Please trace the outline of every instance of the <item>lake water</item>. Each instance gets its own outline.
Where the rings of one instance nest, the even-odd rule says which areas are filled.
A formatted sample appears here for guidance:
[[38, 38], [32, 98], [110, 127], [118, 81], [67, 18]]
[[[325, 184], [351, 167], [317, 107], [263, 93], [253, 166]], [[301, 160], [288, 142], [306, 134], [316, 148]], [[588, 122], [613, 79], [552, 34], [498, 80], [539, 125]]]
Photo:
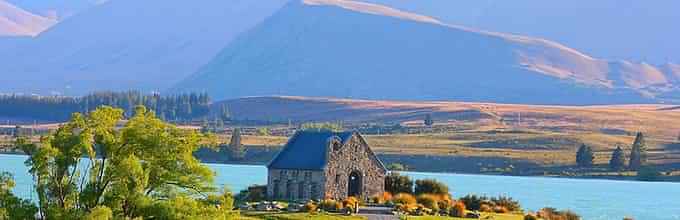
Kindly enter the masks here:
[[[525, 177], [495, 176], [406, 172], [404, 173], [416, 179], [433, 178], [448, 184], [455, 197], [473, 194], [493, 196], [500, 195], [510, 196], [520, 201], [524, 209], [534, 211], [546, 206], [572, 210], [580, 214], [584, 220], [619, 220], [626, 216], [633, 217], [637, 220], [680, 220], [680, 183], [647, 182], [573, 179], [559, 178]], [[216, 182], [220, 185], [225, 185], [236, 192], [253, 184], [266, 184], [266, 168], [262, 166], [252, 166], [207, 164], [217, 172]], [[14, 174], [17, 184], [15, 191], [17, 195], [27, 198], [35, 198], [32, 188], [32, 181], [24, 164], [26, 156], [8, 155], [0, 155], [0, 171], [7, 171]]]

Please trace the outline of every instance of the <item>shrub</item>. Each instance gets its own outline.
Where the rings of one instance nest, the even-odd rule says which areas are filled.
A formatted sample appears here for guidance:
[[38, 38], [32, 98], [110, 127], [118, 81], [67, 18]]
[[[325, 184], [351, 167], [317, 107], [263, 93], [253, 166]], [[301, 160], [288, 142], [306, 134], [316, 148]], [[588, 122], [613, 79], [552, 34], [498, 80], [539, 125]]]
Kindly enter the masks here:
[[460, 201], [464, 203], [469, 210], [476, 211], [480, 211], [482, 204], [488, 204], [489, 200], [487, 197], [483, 196], [478, 196], [473, 194], [471, 195], [467, 195], [464, 197], [460, 198]]
[[520, 212], [521, 210], [521, 206], [519, 202], [515, 200], [510, 197], [502, 196], [500, 196], [495, 198], [491, 198], [491, 200], [496, 206], [500, 206], [505, 208], [510, 212]]
[[434, 179], [425, 179], [421, 180], [417, 180], [416, 182], [415, 189], [415, 193], [416, 195], [427, 194], [444, 195], [448, 195], [449, 193], [449, 189], [447, 185], [438, 181]]
[[393, 202], [396, 204], [410, 205], [417, 204], [417, 200], [416, 199], [413, 195], [405, 193], [400, 193], [395, 196], [394, 197]]
[[493, 209], [494, 212], [497, 213], [508, 213], [511, 211], [507, 210], [509, 209], [503, 206], [495, 206]]
[[438, 206], [440, 210], [444, 211], [448, 211], [451, 208], [452, 204], [451, 206], [451, 201], [444, 200], [440, 200], [437, 202], [437, 206]]
[[349, 197], [344, 200], [342, 205], [345, 207], [351, 207], [353, 209], [359, 204], [359, 200], [357, 198], [353, 197]]
[[523, 219], [526, 220], [539, 220], [538, 217], [532, 214], [528, 214], [526, 215], [525, 215]]
[[387, 164], [387, 169], [393, 171], [403, 171], [407, 170], [406, 166], [402, 164], [398, 163], [393, 163], [388, 165]]
[[414, 182], [408, 176], [400, 175], [399, 173], [395, 172], [391, 172], [385, 179], [385, 191], [390, 193], [394, 195], [401, 193], [407, 193], [412, 194], [413, 192], [413, 188]]
[[492, 206], [491, 206], [488, 204], [481, 204], [479, 210], [476, 211], [487, 212], [492, 212], [493, 210]]
[[319, 205], [320, 208], [325, 211], [341, 211], [343, 207], [343, 204], [340, 202], [333, 200], [328, 199], [321, 201], [321, 203]]
[[236, 199], [238, 203], [247, 202], [257, 202], [262, 201], [266, 199], [266, 194], [267, 186], [265, 185], [252, 185], [248, 187], [248, 188], [241, 191], [236, 195]]
[[568, 210], [562, 211], [558, 211], [557, 209], [549, 207], [548, 207], [541, 209], [538, 213], [538, 217], [543, 219], [546, 220], [581, 220], [580, 216], [573, 212]]
[[302, 211], [311, 213], [315, 213], [317, 210], [318, 209], [317, 205], [310, 201], [311, 202], [307, 202], [303, 207]]
[[428, 194], [424, 194], [419, 196], [418, 195], [417, 200], [418, 204], [420, 204], [424, 207], [430, 209], [435, 212], [437, 212], [439, 211], [438, 200], [439, 202], [439, 197], [435, 195]]
[[372, 198], [372, 201], [377, 204], [384, 204], [387, 202], [392, 200], [392, 196], [391, 193], [387, 192], [385, 192]]
[[462, 202], [456, 202], [458, 203], [454, 204], [450, 211], [450, 215], [454, 217], [465, 217], [466, 205]]
[[395, 210], [399, 212], [408, 214], [412, 215], [415, 214], [420, 207], [416, 204], [399, 204], [395, 206]]

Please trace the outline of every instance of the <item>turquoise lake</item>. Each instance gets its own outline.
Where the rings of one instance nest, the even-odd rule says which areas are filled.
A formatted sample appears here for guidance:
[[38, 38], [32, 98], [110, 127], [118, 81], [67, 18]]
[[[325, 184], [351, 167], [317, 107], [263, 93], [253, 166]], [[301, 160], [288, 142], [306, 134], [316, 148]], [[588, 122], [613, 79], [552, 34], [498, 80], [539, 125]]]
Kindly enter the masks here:
[[[404, 172], [415, 179], [432, 178], [444, 182], [450, 186], [454, 197], [459, 197], [469, 194], [487, 195], [489, 196], [504, 195], [512, 197], [520, 201], [525, 210], [534, 211], [546, 206], [573, 210], [582, 216], [584, 220], [619, 220], [626, 216], [633, 217], [637, 220], [680, 220], [680, 183], [623, 181], [557, 178], [497, 176], [455, 174]], [[236, 192], [252, 184], [266, 184], [266, 168], [261, 166], [206, 164], [214, 169], [217, 175], [216, 184], [225, 185]], [[32, 180], [24, 164], [26, 157], [17, 155], [0, 155], [0, 171], [6, 171], [14, 174], [17, 185], [14, 193], [25, 198], [35, 198], [32, 188]]]

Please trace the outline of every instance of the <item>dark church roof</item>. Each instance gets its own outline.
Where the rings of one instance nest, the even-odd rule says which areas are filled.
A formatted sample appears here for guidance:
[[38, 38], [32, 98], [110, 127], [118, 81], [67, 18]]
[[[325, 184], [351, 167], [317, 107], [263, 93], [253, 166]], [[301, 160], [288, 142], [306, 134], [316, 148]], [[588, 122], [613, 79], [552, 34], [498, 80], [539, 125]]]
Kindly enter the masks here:
[[326, 164], [326, 158], [328, 147], [328, 140], [332, 137], [336, 136], [340, 138], [341, 142], [344, 144], [351, 139], [353, 132], [341, 132], [319, 131], [299, 131], [292, 137], [277, 156], [272, 160], [268, 166], [271, 169], [287, 169], [310, 170], [323, 170]]

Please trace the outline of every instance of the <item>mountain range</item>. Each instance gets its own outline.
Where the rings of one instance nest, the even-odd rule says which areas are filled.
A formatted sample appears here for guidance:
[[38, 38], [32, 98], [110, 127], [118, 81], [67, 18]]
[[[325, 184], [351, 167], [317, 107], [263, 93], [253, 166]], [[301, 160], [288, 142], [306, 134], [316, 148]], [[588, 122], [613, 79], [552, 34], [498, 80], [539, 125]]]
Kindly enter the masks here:
[[[482, 23], [465, 26], [455, 25], [457, 16], [446, 16], [432, 6], [447, 6], [444, 1], [422, 0], [423, 7], [412, 7], [416, 3], [397, 0], [367, 0], [375, 3], [345, 0], [280, 0], [260, 1], [238, 0], [207, 0], [199, 2], [149, 0], [145, 1], [123, 0], [98, 1], [80, 0], [75, 15], [60, 18], [56, 25], [28, 40], [0, 39], [0, 70], [3, 86], [0, 92], [77, 95], [97, 90], [115, 90], [138, 89], [146, 91], [206, 91], [217, 99], [264, 95], [326, 96], [377, 99], [450, 100], [553, 104], [590, 104], [678, 102], [680, 98], [680, 66], [670, 63], [660, 65], [642, 62], [595, 57], [557, 42], [519, 34], [529, 31], [520, 28], [512, 34], [499, 32], [495, 29], [484, 30]], [[65, 6], [30, 4], [21, 4], [39, 14], [46, 8], [70, 8]], [[463, 13], [460, 24], [469, 25]], [[591, 33], [579, 32], [579, 36], [587, 37]]]
[[37, 15], [22, 9], [4, 0], [0, 0], [0, 37], [11, 37], [34, 36], [45, 30], [56, 23], [55, 20]]
[[31, 40], [17, 44], [11, 49], [0, 52], [0, 71], [5, 72], [2, 80], [7, 82], [3, 89], [10, 92], [22, 92], [27, 93], [77, 95], [97, 90], [118, 90], [137, 89], [147, 91], [161, 91], [194, 72], [207, 62], [240, 33], [253, 27], [282, 6], [285, 1], [281, 0], [256, 1], [246, 0], [204, 0], [199, 3], [191, 1], [138, 0], [113, 0], [88, 9], [68, 18]]
[[680, 62], [680, 28], [674, 28], [680, 19], [680, 1], [670, 0], [645, 1], [633, 0], [564, 1], [524, 0], [503, 1], [489, 0], [361, 0], [368, 2], [390, 6], [398, 9], [436, 17], [444, 22], [480, 29], [543, 38], [562, 43], [592, 56], [615, 60], [628, 60], [636, 62], [647, 62], [655, 64], [662, 64], [670, 62]]
[[480, 30], [448, 24], [431, 17], [402, 11], [380, 5], [345, 0], [306, 0], [299, 2], [292, 2], [254, 29], [248, 32], [227, 47], [212, 61], [200, 71], [177, 86], [178, 90], [203, 90], [219, 98], [234, 98], [243, 96], [281, 94], [286, 95], [347, 97], [381, 99], [450, 100], [522, 103], [567, 104], [641, 103], [676, 99], [678, 87], [677, 65], [655, 66], [649, 64], [597, 59], [558, 43], [538, 38]]

